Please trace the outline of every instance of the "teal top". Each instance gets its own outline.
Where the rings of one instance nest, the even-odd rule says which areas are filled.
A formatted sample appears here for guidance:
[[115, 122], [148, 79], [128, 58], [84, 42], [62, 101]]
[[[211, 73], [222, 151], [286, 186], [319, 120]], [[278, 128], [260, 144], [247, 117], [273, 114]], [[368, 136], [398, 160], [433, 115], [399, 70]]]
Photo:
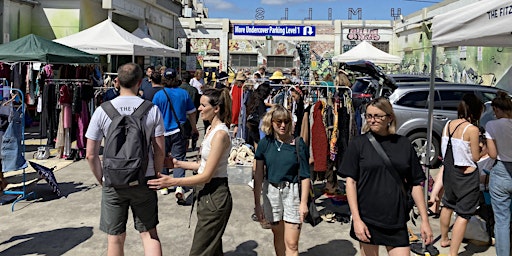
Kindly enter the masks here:
[[267, 168], [266, 177], [267, 180], [272, 183], [278, 183], [286, 181], [295, 183], [299, 182], [299, 169], [300, 171], [300, 180], [307, 178], [310, 178], [309, 159], [309, 149], [302, 138], [299, 139], [299, 144], [300, 164], [297, 155], [297, 150], [296, 145], [293, 145], [285, 143], [282, 144], [271, 136], [266, 136], [258, 142], [258, 146], [255, 155], [255, 160], [263, 160]]

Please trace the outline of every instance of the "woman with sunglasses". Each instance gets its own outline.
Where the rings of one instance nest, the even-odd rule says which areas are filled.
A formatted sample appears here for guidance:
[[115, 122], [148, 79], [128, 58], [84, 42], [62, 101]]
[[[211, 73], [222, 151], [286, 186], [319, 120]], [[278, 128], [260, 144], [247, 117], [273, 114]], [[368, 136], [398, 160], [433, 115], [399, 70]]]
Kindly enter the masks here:
[[[307, 202], [310, 190], [309, 151], [304, 141], [300, 137], [296, 138], [292, 135], [292, 120], [291, 113], [281, 105], [275, 105], [267, 112], [263, 118], [261, 129], [266, 135], [259, 143], [255, 154], [256, 164], [254, 183], [255, 212], [258, 219], [261, 223], [270, 223], [274, 238], [275, 251], [277, 256], [292, 255], [298, 255], [298, 244], [302, 222], [308, 213]], [[260, 201], [260, 197], [263, 197], [263, 209]]]
[[[376, 140], [384, 150], [395, 170], [389, 170], [366, 134], [354, 137], [350, 142], [339, 169], [340, 175], [346, 178], [346, 191], [352, 218], [351, 237], [360, 242], [360, 255], [379, 255], [379, 245], [385, 246], [389, 255], [410, 255], [409, 238], [407, 226], [407, 221], [409, 220], [403, 188], [412, 190], [412, 196], [421, 216], [421, 236], [425, 244], [431, 244], [433, 235], [429, 222], [421, 184], [426, 178], [411, 142], [404, 136], [395, 134], [396, 124], [396, 118], [390, 102], [383, 97], [374, 99], [367, 104], [365, 113], [366, 123], [363, 128], [363, 133], [371, 133]], [[403, 184], [399, 184], [392, 172], [397, 172]]]

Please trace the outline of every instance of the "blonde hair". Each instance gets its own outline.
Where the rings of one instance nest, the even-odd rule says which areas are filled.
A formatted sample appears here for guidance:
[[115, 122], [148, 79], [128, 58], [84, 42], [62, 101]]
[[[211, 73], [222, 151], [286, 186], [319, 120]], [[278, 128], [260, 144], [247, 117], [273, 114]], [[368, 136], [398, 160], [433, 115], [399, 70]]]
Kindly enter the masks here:
[[[374, 99], [367, 103], [365, 110], [367, 110], [368, 106], [372, 106], [377, 108], [381, 110], [387, 114], [392, 120], [389, 124], [388, 127], [388, 131], [391, 135], [396, 133], [396, 118], [391, 104], [388, 99], [387, 99], [383, 97], [379, 97]], [[366, 122], [362, 129], [363, 134], [364, 133], [370, 131], [370, 127], [368, 123]]]
[[281, 105], [274, 105], [264, 116], [262, 120], [261, 130], [267, 135], [273, 135], [274, 131], [272, 121], [275, 120], [285, 120], [289, 122], [286, 125], [286, 134], [291, 134], [292, 130], [292, 117], [291, 112]]

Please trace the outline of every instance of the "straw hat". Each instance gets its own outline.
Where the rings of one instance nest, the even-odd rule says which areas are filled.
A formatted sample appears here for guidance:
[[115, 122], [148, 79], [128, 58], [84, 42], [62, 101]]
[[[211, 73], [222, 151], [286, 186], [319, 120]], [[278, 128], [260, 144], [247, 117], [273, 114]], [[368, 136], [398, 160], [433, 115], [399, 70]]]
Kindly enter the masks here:
[[245, 81], [246, 79], [246, 77], [244, 73], [242, 72], [238, 72], [238, 73], [235, 80], [241, 81]]
[[281, 71], [277, 70], [279, 71], [275, 71], [269, 79], [272, 80], [282, 80], [286, 78]]

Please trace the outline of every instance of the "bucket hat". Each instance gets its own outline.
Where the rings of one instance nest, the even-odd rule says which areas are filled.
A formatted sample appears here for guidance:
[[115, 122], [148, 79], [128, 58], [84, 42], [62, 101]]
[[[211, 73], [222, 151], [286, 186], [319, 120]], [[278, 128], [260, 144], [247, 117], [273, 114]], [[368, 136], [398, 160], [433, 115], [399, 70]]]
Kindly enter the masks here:
[[246, 77], [244, 73], [242, 72], [238, 72], [238, 73], [235, 80], [241, 81], [245, 81], [246, 79]]
[[279, 71], [275, 71], [269, 79], [272, 80], [282, 80], [286, 78], [287, 77], [284, 77], [282, 72], [278, 70]]

